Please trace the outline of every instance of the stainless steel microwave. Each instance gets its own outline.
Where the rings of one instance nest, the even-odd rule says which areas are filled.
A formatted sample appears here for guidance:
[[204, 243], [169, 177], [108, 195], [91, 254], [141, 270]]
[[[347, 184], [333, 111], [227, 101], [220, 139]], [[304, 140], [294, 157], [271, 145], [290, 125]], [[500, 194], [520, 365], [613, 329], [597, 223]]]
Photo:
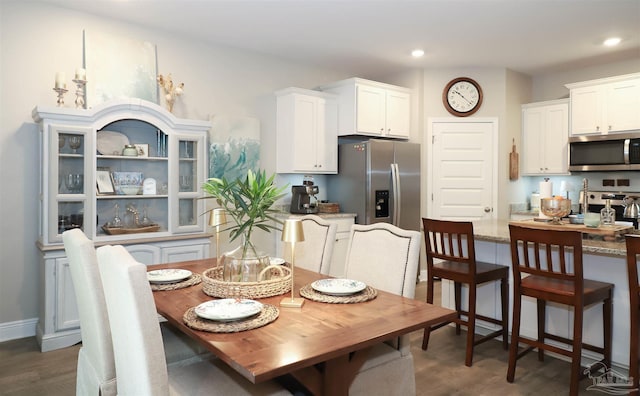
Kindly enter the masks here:
[[627, 133], [623, 134], [616, 134], [585, 136], [577, 136], [569, 138], [569, 171], [609, 171], [632, 170], [640, 170], [640, 133]]

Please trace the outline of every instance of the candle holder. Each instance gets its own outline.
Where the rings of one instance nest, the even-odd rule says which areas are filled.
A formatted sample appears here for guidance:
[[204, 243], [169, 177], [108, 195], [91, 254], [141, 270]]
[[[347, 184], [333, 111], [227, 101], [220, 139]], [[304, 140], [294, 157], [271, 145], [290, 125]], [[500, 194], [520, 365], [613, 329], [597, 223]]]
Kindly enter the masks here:
[[65, 88], [64, 88], [57, 87], [52, 89], [57, 92], [57, 106], [59, 107], [63, 107], [64, 105], [64, 94], [69, 91]]
[[291, 297], [282, 299], [280, 303], [280, 307], [295, 308], [301, 308], [304, 303], [304, 298], [294, 298], [294, 292], [295, 280], [294, 276], [295, 260], [295, 243], [305, 241], [302, 223], [299, 219], [287, 219], [284, 223], [281, 240], [286, 243], [290, 243], [291, 253]]
[[84, 88], [88, 80], [76, 79], [71, 80], [76, 84], [76, 97], [75, 102], [76, 108], [85, 108], [85, 92]]

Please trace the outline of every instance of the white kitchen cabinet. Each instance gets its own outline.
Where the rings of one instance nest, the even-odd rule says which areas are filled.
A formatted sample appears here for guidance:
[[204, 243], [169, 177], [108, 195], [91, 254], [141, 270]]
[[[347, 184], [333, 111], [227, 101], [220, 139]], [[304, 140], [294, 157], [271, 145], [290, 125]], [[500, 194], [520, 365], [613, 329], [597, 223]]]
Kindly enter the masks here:
[[338, 106], [339, 110], [338, 125], [338, 136], [360, 135], [389, 138], [408, 139], [410, 135], [411, 90], [406, 88], [363, 79], [357, 78], [352, 78], [319, 87], [323, 91], [338, 94]]
[[[135, 259], [146, 264], [151, 264], [207, 258], [211, 236], [205, 232], [204, 203], [201, 188], [208, 172], [206, 139], [210, 123], [203, 121], [178, 119], [158, 105], [138, 99], [111, 101], [87, 110], [59, 107], [36, 107], [31, 114], [39, 126], [41, 167], [39, 181], [40, 201], [39, 237], [37, 244], [40, 254], [40, 309], [36, 335], [42, 351], [70, 346], [80, 341], [80, 330], [74, 290], [62, 240], [62, 232], [71, 228], [80, 228], [96, 245], [123, 244]], [[154, 179], [157, 187], [145, 194], [125, 195], [113, 190], [113, 172], [141, 172], [145, 180]], [[131, 157], [121, 155], [124, 139], [142, 149], [144, 154]], [[112, 227], [116, 212], [125, 227]], [[134, 226], [134, 215], [127, 207], [138, 212], [138, 227]], [[68, 182], [70, 173], [78, 181], [77, 186]], [[146, 225], [143, 220], [145, 215], [154, 226]], [[99, 180], [102, 189], [96, 188]]]
[[640, 129], [640, 77], [640, 73], [576, 83], [568, 84], [565, 86], [570, 89], [571, 113], [571, 135], [603, 134]]
[[523, 175], [556, 174], [568, 174], [568, 132], [569, 124], [568, 117], [569, 107], [567, 98], [559, 100], [526, 104], [522, 106], [522, 124], [523, 154], [522, 171]]
[[337, 174], [337, 103], [334, 95], [317, 91], [294, 88], [289, 88], [277, 92], [277, 151], [276, 168], [278, 173]]

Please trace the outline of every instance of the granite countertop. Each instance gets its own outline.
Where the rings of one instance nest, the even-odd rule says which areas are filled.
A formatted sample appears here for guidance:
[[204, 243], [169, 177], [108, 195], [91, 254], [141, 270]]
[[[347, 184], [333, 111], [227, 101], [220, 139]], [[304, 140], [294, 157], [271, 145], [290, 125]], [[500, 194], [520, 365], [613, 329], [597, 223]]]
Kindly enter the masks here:
[[[476, 240], [503, 243], [510, 243], [510, 238], [508, 225], [510, 220], [481, 220], [473, 222], [474, 228], [474, 236]], [[613, 256], [626, 256], [626, 247], [624, 241], [611, 242], [599, 240], [583, 239], [583, 253]], [[632, 232], [638, 234], [637, 229]]]
[[[356, 217], [356, 213], [338, 212], [340, 213], [315, 213], [318, 217], [329, 219], [334, 218], [332, 219], [341, 218], [352, 218]], [[281, 212], [274, 217], [283, 218], [289, 218], [294, 217], [292, 218], [304, 216], [304, 214], [297, 214], [286, 212]]]

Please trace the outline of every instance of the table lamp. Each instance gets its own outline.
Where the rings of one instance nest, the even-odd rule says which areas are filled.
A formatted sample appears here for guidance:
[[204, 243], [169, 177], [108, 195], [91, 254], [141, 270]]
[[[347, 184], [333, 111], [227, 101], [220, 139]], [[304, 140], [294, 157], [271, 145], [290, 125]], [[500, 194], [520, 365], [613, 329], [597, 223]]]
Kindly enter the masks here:
[[286, 243], [290, 243], [291, 253], [291, 294], [290, 298], [284, 298], [280, 303], [280, 307], [289, 307], [300, 308], [304, 303], [304, 298], [294, 298], [294, 288], [295, 282], [294, 278], [295, 258], [295, 243], [304, 241], [304, 234], [302, 224], [299, 219], [287, 219], [284, 223], [281, 240]]
[[225, 210], [220, 208], [215, 208], [211, 213], [209, 221], [209, 226], [215, 226], [216, 246], [216, 265], [219, 265], [220, 261], [220, 246], [219, 242], [220, 226], [227, 222], [226, 218], [226, 214]]

